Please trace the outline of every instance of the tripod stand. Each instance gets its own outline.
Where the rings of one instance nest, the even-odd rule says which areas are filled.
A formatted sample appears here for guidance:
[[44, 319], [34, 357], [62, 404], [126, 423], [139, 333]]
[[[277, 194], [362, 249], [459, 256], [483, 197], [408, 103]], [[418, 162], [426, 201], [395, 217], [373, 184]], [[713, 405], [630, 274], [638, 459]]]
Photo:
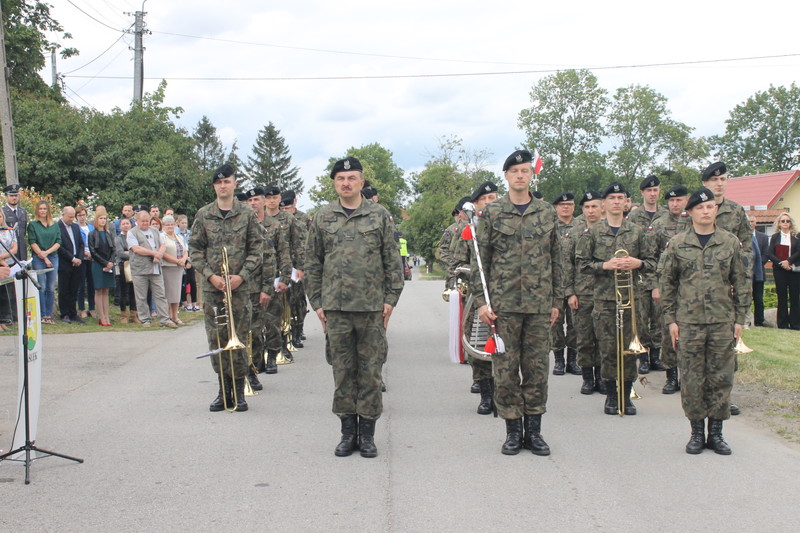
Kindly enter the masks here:
[[[28, 303], [27, 294], [29, 281], [38, 289], [42, 288], [39, 284], [31, 275], [31, 271], [21, 264], [1, 240], [0, 245], [5, 249], [21, 268], [14, 277], [21, 280], [22, 290], [22, 310], [18, 317], [18, 327], [22, 330], [23, 362], [23, 382], [22, 386], [24, 403], [25, 435], [25, 444], [0, 456], [0, 462], [6, 460], [25, 463], [25, 484], [30, 484], [30, 467], [33, 460], [53, 456], [59, 457], [80, 463], [84, 460], [37, 447], [34, 441], [31, 441], [30, 428], [29, 370], [29, 352], [27, 324], [28, 316]], [[24, 459], [12, 457], [24, 451], [25, 455]], [[38, 452], [43, 455], [31, 458], [31, 452]], [[9, 278], [8, 282], [14, 278]]]

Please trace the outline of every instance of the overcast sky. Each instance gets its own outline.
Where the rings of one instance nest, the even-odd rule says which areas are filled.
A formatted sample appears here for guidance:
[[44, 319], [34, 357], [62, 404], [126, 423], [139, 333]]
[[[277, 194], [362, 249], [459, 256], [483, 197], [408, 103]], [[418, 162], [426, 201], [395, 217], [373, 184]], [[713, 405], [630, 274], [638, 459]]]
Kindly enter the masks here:
[[[189, 131], [207, 114], [228, 147], [237, 138], [241, 157], [247, 158], [259, 130], [271, 120], [280, 129], [309, 188], [331, 157], [343, 155], [349, 147], [378, 142], [393, 152], [398, 165], [408, 171], [420, 170], [442, 135], [462, 137], [467, 147], [492, 152], [489, 169], [500, 175], [502, 160], [525, 138], [517, 126], [518, 112], [529, 105], [529, 88], [556, 69], [592, 68], [609, 93], [629, 84], [646, 84], [667, 97], [674, 118], [694, 128], [696, 135], [722, 134], [730, 110], [756, 92], [798, 81], [800, 49], [793, 27], [800, 15], [800, 4], [782, 1], [736, 2], [675, 0], [661, 3], [634, 1], [597, 2], [564, 0], [554, 2], [409, 0], [389, 3], [376, 1], [148, 0], [144, 5], [146, 28], [153, 33], [145, 36], [145, 92], [153, 91], [163, 77], [168, 81], [166, 104], [185, 109], [179, 123]], [[53, 15], [74, 38], [64, 44], [80, 49], [80, 56], [58, 62], [71, 104], [104, 110], [129, 106], [133, 91], [133, 37], [119, 32], [133, 25], [133, 12], [143, 8], [136, 0], [51, 0]], [[787, 55], [778, 58], [619, 69], [607, 67], [705, 61]], [[376, 79], [277, 79], [273, 78], [384, 77]], [[421, 75], [480, 74], [484, 75], [427, 77]], [[50, 65], [42, 74], [50, 82]]]

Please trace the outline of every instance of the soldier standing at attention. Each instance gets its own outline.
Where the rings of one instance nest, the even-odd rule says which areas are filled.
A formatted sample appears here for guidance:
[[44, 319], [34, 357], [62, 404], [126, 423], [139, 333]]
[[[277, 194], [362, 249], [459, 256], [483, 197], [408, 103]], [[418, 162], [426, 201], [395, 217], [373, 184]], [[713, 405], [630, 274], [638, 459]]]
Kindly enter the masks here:
[[[682, 185], [677, 185], [670, 188], [666, 194], [668, 209], [667, 215], [660, 217], [653, 225], [653, 231], [655, 235], [656, 249], [656, 256], [659, 260], [671, 238], [691, 228], [692, 224], [691, 218], [685, 210], [685, 206], [688, 201], [688, 189]], [[666, 383], [662, 390], [662, 394], [673, 394], [680, 390], [677, 355], [672, 343], [667, 326], [662, 317], [660, 322], [662, 327], [661, 340], [661, 361], [666, 370]], [[654, 301], [660, 303], [661, 299], [658, 284], [658, 271], [653, 288], [652, 295]]]
[[[716, 162], [708, 166], [702, 173], [702, 178], [703, 185], [709, 188], [714, 194], [718, 209], [715, 222], [716, 227], [732, 233], [744, 244], [749, 243], [752, 237], [749, 222], [742, 206], [735, 202], [725, 198], [726, 191], [729, 178], [727, 168], [724, 162]], [[744, 246], [743, 252], [746, 262], [746, 269], [748, 277], [752, 277], [753, 250], [751, 246]], [[731, 415], [740, 415], [740, 408], [731, 403]], [[751, 304], [748, 300], [748, 309]]]
[[437, 248], [438, 255], [437, 259], [445, 266], [446, 271], [445, 290], [453, 289], [456, 281], [456, 274], [452, 267], [452, 263], [450, 247], [453, 238], [460, 238], [460, 230], [463, 229], [463, 223], [467, 220], [463, 210], [464, 203], [470, 201], [470, 197], [463, 197], [456, 205], [452, 212], [452, 214], [455, 219], [454, 223], [447, 227], [444, 231]]
[[594, 306], [593, 295], [594, 275], [580, 271], [576, 262], [575, 251], [578, 240], [588, 233], [589, 229], [602, 218], [601, 196], [599, 192], [590, 190], [585, 192], [580, 201], [583, 217], [577, 219], [572, 231], [573, 233], [562, 242], [565, 268], [564, 289], [568, 304], [573, 314], [577, 340], [577, 363], [582, 370], [583, 382], [580, 390], [581, 394], [590, 395], [596, 390], [602, 394], [606, 394], [605, 384], [601, 377], [601, 364], [595, 332], [591, 314]]
[[[582, 372], [576, 361], [577, 355], [577, 342], [575, 330], [573, 323], [573, 314], [570, 309], [566, 297], [560, 308], [561, 313], [551, 329], [552, 349], [554, 357], [553, 375], [564, 375], [565, 371], [575, 375], [581, 375]], [[563, 192], [557, 196], [553, 202], [558, 217], [557, 228], [560, 237], [567, 238], [573, 233], [574, 220], [574, 195], [570, 192]], [[566, 335], [564, 328], [566, 322]], [[565, 352], [566, 354], [566, 367], [565, 364]]]
[[[307, 306], [307, 299], [303, 282], [300, 280], [293, 283], [292, 291], [290, 292], [292, 312], [292, 334], [293, 344], [298, 348], [304, 347], [302, 341], [305, 340], [304, 327], [305, 317], [308, 311]], [[280, 205], [281, 211], [292, 215], [295, 220], [296, 226], [300, 231], [296, 233], [300, 240], [300, 246], [304, 254], [304, 249], [307, 232], [310, 227], [311, 219], [307, 214], [297, 209], [297, 200], [295, 191], [291, 190], [287, 190], [282, 192]]]
[[478, 225], [477, 240], [493, 309], [487, 306], [481, 287], [481, 278], [476, 259], [472, 260], [472, 280], [480, 319], [486, 324], [495, 324], [499, 335], [505, 343], [505, 353], [494, 354], [492, 362], [496, 391], [494, 400], [499, 414], [506, 422], [506, 439], [500, 451], [506, 455], [515, 455], [524, 447], [539, 455], [550, 455], [550, 448], [541, 436], [541, 418], [546, 409], [548, 388], [549, 330], [556, 321], [563, 300], [561, 253], [555, 208], [533, 197], [529, 189], [533, 174], [531, 152], [518, 149], [508, 157], [503, 166], [504, 176], [508, 183], [509, 193], [486, 207]]
[[[195, 216], [190, 245], [191, 260], [202, 282], [206, 332], [210, 349], [228, 344], [228, 327], [218, 327], [215, 319], [214, 308], [229, 315], [235, 322], [237, 338], [247, 340], [251, 319], [250, 286], [262, 262], [264, 239], [253, 211], [234, 198], [236, 183], [233, 167], [226, 164], [216, 169], [211, 180], [216, 194], [216, 200], [201, 208]], [[232, 397], [224, 398], [223, 390], [228, 396], [235, 387], [237, 400], [235, 411], [248, 411], [244, 390], [244, 381], [249, 371], [244, 348], [221, 355], [221, 365], [216, 355], [211, 355], [211, 364], [218, 377], [220, 387], [218, 395], [208, 409], [213, 412], [224, 410], [225, 405], [231, 405]], [[227, 249], [230, 287], [233, 301], [224, 306], [225, 281], [221, 274], [223, 246]]]
[[[692, 220], [692, 229], [676, 236], [669, 243], [662, 260], [660, 285], [665, 318], [673, 345], [676, 347], [683, 380], [681, 391], [683, 410], [691, 424], [691, 437], [686, 446], [686, 453], [699, 454], [706, 447], [722, 455], [731, 455], [731, 450], [722, 435], [723, 420], [729, 418], [730, 393], [733, 385], [735, 361], [734, 346], [741, 334], [749, 305], [751, 288], [744, 259], [744, 248], [738, 237], [714, 225], [717, 205], [712, 191], [704, 187], [692, 193], [686, 208]], [[705, 418], [708, 418], [708, 440], [704, 442]]]
[[377, 450], [374, 440], [375, 423], [382, 413], [381, 370], [387, 355], [386, 327], [403, 289], [403, 277], [398, 247], [394, 237], [394, 224], [388, 211], [378, 204], [364, 199], [360, 193], [364, 183], [361, 164], [357, 158], [348, 157], [335, 163], [330, 174], [339, 199], [321, 208], [314, 217], [308, 236], [306, 250], [306, 283], [310, 303], [322, 323], [327, 339], [326, 357], [332, 366], [335, 386], [332, 411], [341, 419], [341, 440], [335, 450], [336, 456], [348, 456], [358, 448], [363, 457], [377, 457]]
[[[601, 356], [601, 374], [606, 383], [607, 396], [604, 408], [605, 414], [618, 415], [617, 386], [623, 386], [625, 399], [624, 414], [635, 415], [637, 410], [629, 398], [633, 383], [637, 376], [636, 358], [626, 356], [624, 366], [625, 382], [617, 384], [616, 305], [615, 270], [632, 271], [634, 279], [639, 274], [646, 275], [655, 270], [654, 245], [647, 231], [625, 219], [624, 214], [627, 192], [622, 184], [614, 182], [603, 191], [603, 195], [606, 218], [597, 223], [577, 242], [576, 257], [581, 271], [594, 276], [594, 305], [592, 316]], [[623, 332], [626, 342], [632, 338], [632, 321], [631, 310], [624, 310]], [[627, 256], [615, 257], [617, 250], [626, 250]]]
[[[660, 306], [652, 296], [653, 289], [657, 289], [655, 276], [648, 276], [641, 279], [637, 296], [637, 304], [639, 332], [642, 344], [647, 348], [649, 353], [640, 354], [639, 374], [647, 374], [650, 370], [659, 371], [664, 370], [660, 357], [663, 323]], [[652, 227], [655, 222], [667, 213], [667, 208], [658, 205], [660, 190], [660, 182], [657, 176], [651, 175], [644, 179], [639, 186], [643, 200], [643, 205], [629, 214], [628, 220], [646, 229]]]

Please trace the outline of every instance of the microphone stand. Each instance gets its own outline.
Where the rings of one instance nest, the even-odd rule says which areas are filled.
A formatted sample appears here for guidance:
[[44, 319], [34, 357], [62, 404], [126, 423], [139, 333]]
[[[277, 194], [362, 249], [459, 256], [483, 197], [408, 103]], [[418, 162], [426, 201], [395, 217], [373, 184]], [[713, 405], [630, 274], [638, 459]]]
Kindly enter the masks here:
[[[25, 485], [30, 484], [30, 467], [33, 460], [54, 456], [83, 464], [83, 459], [77, 458], [37, 447], [34, 441], [31, 441], [30, 428], [29, 376], [29, 360], [27, 326], [28, 311], [27, 307], [28, 303], [27, 296], [28, 279], [40, 291], [41, 286], [31, 274], [30, 270], [8, 249], [0, 239], [0, 246], [9, 254], [9, 258], [16, 262], [20, 269], [14, 277], [22, 281], [22, 314], [18, 318], [18, 326], [22, 331], [23, 361], [23, 387], [25, 430], [25, 444], [0, 456], [0, 462], [6, 460], [25, 463]], [[15, 459], [11, 457], [22, 451], [26, 452], [24, 459]], [[36, 457], [31, 457], [31, 452], [38, 452], [43, 455]]]

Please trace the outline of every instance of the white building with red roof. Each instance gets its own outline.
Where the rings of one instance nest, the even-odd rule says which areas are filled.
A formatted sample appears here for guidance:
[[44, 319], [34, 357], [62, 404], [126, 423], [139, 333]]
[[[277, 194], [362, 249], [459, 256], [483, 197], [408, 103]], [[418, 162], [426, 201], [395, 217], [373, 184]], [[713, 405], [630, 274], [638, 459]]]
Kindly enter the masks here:
[[790, 170], [778, 172], [733, 178], [729, 181], [725, 197], [742, 205], [747, 212], [756, 216], [757, 223], [760, 229], [765, 228], [767, 233], [771, 233], [771, 229], [780, 213], [788, 211], [796, 221], [800, 224], [800, 185], [798, 181], [800, 177], [800, 170]]

